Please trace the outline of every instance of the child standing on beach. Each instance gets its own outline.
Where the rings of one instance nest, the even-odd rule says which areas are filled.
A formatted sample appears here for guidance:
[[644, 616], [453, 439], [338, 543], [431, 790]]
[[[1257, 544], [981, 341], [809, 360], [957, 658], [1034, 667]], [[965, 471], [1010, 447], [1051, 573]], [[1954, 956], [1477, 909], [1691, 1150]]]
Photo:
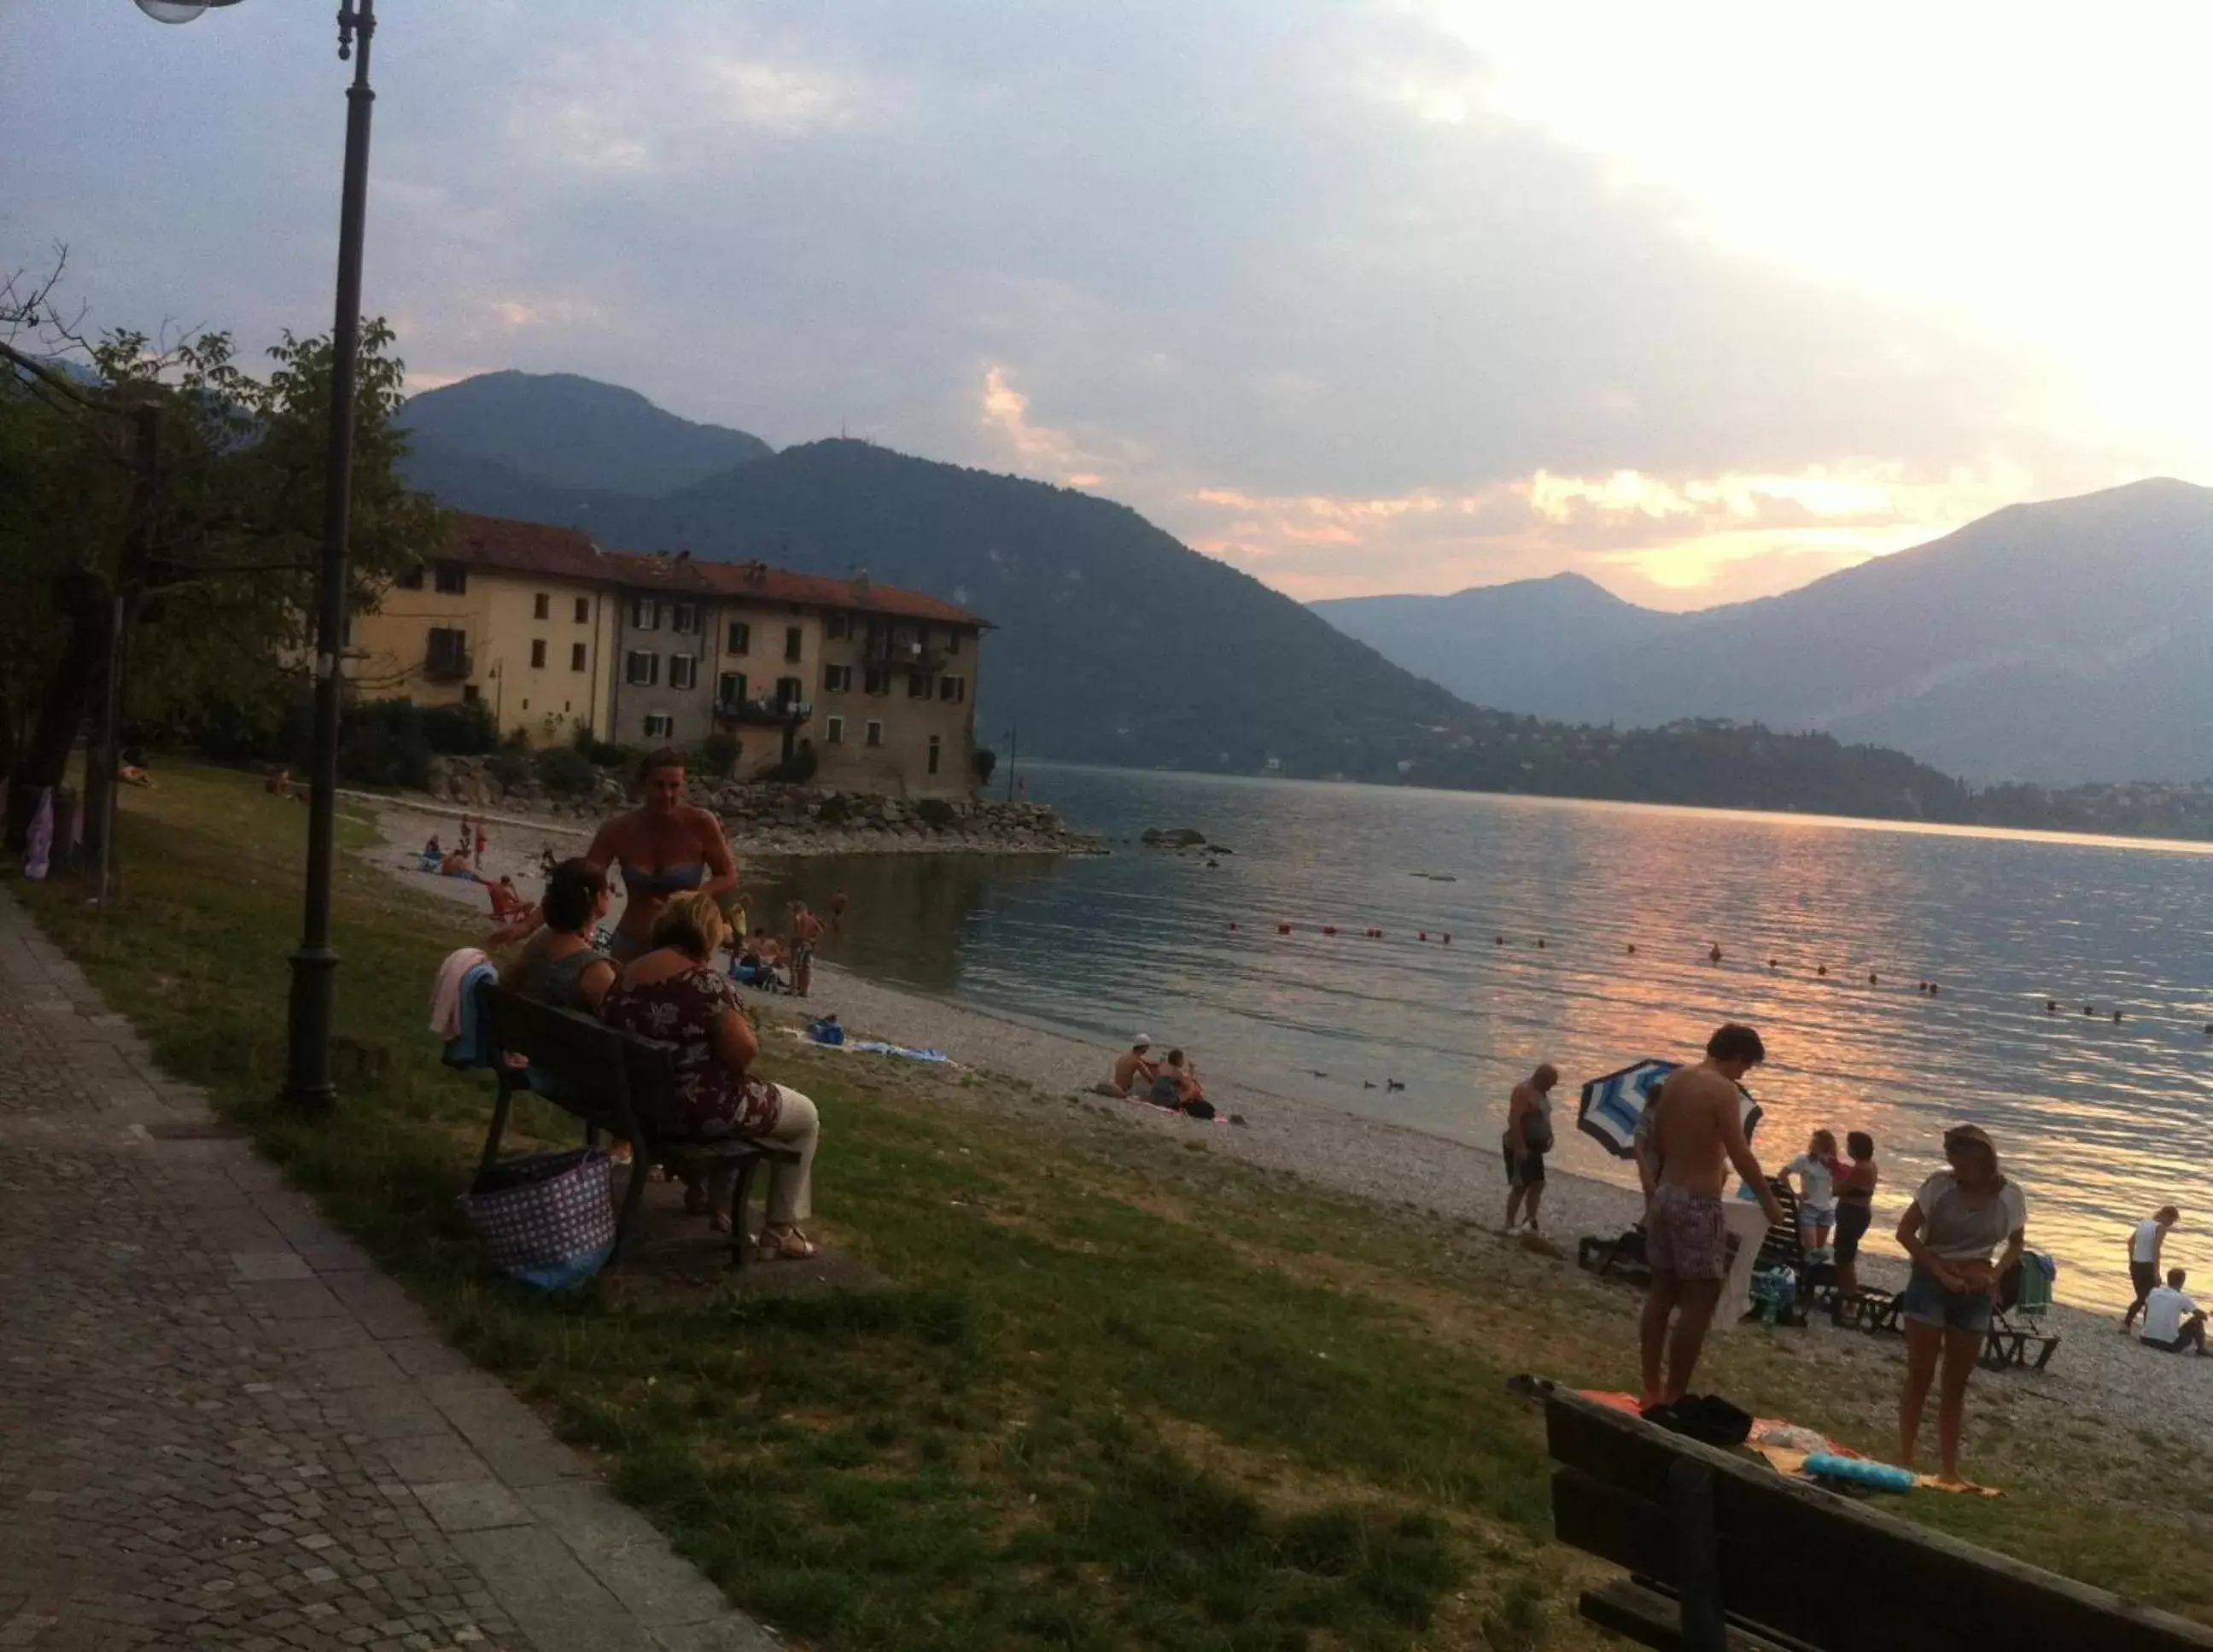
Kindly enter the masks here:
[[1827, 1249], [1836, 1222], [1835, 1186], [1845, 1173], [1838, 1158], [1836, 1137], [1832, 1131], [1823, 1128], [1812, 1133], [1808, 1152], [1789, 1161], [1782, 1171], [1786, 1177], [1795, 1175], [1799, 1181], [1799, 1222], [1801, 1242], [1808, 1250]]

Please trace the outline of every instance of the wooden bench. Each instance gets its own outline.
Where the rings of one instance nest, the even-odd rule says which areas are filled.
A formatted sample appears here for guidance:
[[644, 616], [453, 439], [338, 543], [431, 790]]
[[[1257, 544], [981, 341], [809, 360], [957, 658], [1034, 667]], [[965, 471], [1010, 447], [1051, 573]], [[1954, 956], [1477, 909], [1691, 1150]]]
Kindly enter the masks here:
[[797, 1149], [735, 1133], [704, 1140], [687, 1134], [675, 1108], [673, 1054], [668, 1046], [617, 1031], [595, 1021], [488, 984], [480, 997], [493, 1049], [526, 1058], [541, 1083], [503, 1059], [494, 1063], [499, 1088], [478, 1173], [482, 1174], [496, 1162], [515, 1094], [530, 1093], [585, 1123], [587, 1143], [596, 1144], [601, 1131], [631, 1143], [631, 1166], [618, 1219], [610, 1265], [619, 1260], [653, 1165], [682, 1167], [734, 1164], [737, 1173], [730, 1212], [733, 1267], [747, 1263], [746, 1214], [755, 1172], [763, 1158], [796, 1165], [801, 1157]]
[[1996, 1555], [1775, 1472], [1765, 1460], [1702, 1445], [1580, 1396], [1554, 1390], [1545, 1405], [1557, 1538], [1626, 1570], [1631, 1576], [1584, 1594], [1579, 1609], [1588, 1621], [1644, 1646], [1703, 1652], [1948, 1652], [1959, 1648], [2003, 1649], [2003, 1652], [2169, 1652], [2213, 1648], [2212, 1629]]

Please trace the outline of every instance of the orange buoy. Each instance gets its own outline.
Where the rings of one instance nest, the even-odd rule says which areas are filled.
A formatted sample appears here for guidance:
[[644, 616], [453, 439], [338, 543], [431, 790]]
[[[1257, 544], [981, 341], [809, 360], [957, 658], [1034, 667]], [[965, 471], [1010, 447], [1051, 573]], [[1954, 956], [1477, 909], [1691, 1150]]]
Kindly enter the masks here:
[[1277, 934], [1283, 936], [1287, 936], [1292, 933], [1292, 926], [1287, 923], [1279, 923], [1277, 926]]
[[1724, 954], [1717, 942], [1710, 947], [1707, 955], [1710, 962], [1717, 964], [1722, 961]]
[[1442, 937], [1442, 944], [1448, 945], [1451, 944], [1452, 938], [1449, 932], [1445, 932]]
[[1636, 943], [1631, 942], [1626, 945], [1626, 954], [1634, 955], [1637, 952]]
[[1325, 925], [1321, 930], [1321, 934], [1327, 937], [1334, 937], [1338, 933], [1336, 927]]
[[1825, 978], [1829, 974], [1825, 964], [1818, 966], [1816, 975]]
[[1427, 931], [1419, 931], [1418, 939], [1423, 942], [1427, 942], [1429, 938], [1429, 935]]

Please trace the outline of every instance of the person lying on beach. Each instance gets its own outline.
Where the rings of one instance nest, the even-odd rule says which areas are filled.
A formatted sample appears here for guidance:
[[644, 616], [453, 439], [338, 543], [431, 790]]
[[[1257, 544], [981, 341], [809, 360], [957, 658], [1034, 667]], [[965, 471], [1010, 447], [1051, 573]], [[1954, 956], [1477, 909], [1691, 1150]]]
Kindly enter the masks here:
[[[736, 1000], [734, 985], [712, 962], [724, 938], [724, 922], [712, 891], [681, 893], [664, 901], [648, 938], [650, 949], [631, 962], [600, 1003], [600, 1016], [611, 1027], [674, 1045], [675, 1097], [680, 1113], [693, 1134], [705, 1138], [735, 1131], [798, 1148], [801, 1156], [796, 1166], [771, 1161], [767, 1172], [767, 1219], [759, 1239], [762, 1251], [772, 1258], [798, 1259], [814, 1254], [814, 1247], [798, 1225], [811, 1215], [811, 1174], [820, 1137], [819, 1113], [813, 1100], [796, 1089], [763, 1081], [748, 1070], [759, 1055], [756, 1030]], [[716, 1232], [730, 1232], [729, 1198], [735, 1170], [725, 1163], [716, 1168], [705, 1186], [687, 1183], [686, 1210], [693, 1214], [710, 1213]]]
[[1147, 1036], [1139, 1033], [1128, 1051], [1118, 1058], [1114, 1064], [1111, 1083], [1114, 1091], [1125, 1098], [1140, 1090], [1149, 1094], [1156, 1072], [1156, 1064], [1149, 1057], [1150, 1041]]
[[1831, 1131], [1824, 1129], [1813, 1131], [1808, 1151], [1785, 1164], [1781, 1173], [1785, 1177], [1796, 1176], [1799, 1186], [1799, 1225], [1801, 1242], [1808, 1250], [1826, 1248], [1836, 1224], [1835, 1186], [1844, 1172], [1838, 1156], [1836, 1138]]
[[478, 876], [471, 865], [468, 850], [464, 847], [458, 847], [442, 857], [439, 870], [442, 875], [474, 880]]
[[2186, 1271], [2179, 1267], [2168, 1270], [2164, 1283], [2149, 1292], [2145, 1301], [2142, 1344], [2176, 1354], [2191, 1350], [2202, 1356], [2206, 1354], [2206, 1313], [2184, 1293]]
[[1739, 1086], [1746, 1073], [1765, 1058], [1764, 1044], [1753, 1028], [1733, 1022], [1718, 1028], [1709, 1040], [1703, 1063], [1670, 1073], [1648, 1107], [1651, 1188], [1645, 1221], [1646, 1254], [1652, 1277], [1640, 1324], [1641, 1394], [1644, 1408], [1681, 1399], [1687, 1391], [1728, 1270], [1728, 1234], [1721, 1194], [1730, 1165], [1757, 1194], [1771, 1225], [1783, 1225], [1786, 1217], [1745, 1137]]

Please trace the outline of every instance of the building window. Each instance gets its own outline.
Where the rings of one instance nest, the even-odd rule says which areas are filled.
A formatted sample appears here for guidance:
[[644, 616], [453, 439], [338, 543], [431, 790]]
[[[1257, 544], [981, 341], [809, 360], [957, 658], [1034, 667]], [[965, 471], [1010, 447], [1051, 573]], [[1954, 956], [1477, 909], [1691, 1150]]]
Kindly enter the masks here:
[[629, 685], [646, 686], [657, 686], [659, 676], [659, 655], [649, 651], [631, 651], [626, 655], [625, 680]]
[[958, 704], [965, 700], [965, 679], [954, 676], [945, 676], [939, 680], [939, 698], [942, 702]]
[[961, 634], [958, 629], [948, 630], [946, 651], [948, 656], [958, 655], [960, 651]]
[[473, 683], [465, 684], [463, 690], [464, 703], [474, 704], [480, 701], [480, 693], [479, 686]]
[[533, 602], [533, 618], [541, 621], [550, 619], [550, 609], [551, 599], [549, 594], [541, 592], [534, 594]]
[[940, 772], [942, 749], [941, 736], [930, 735], [928, 741], [926, 764], [928, 775], [936, 776]]
[[654, 631], [660, 628], [660, 604], [656, 599], [643, 597], [633, 597], [631, 605], [631, 625], [633, 629], [642, 631]]
[[888, 694], [890, 686], [890, 673], [887, 668], [868, 668], [864, 674], [864, 689], [867, 693], [878, 696]]
[[837, 692], [849, 692], [852, 685], [852, 671], [850, 666], [832, 665], [825, 667], [823, 675], [825, 691]]
[[667, 739], [674, 737], [674, 715], [665, 712], [651, 712], [645, 715], [643, 721], [643, 733], [647, 739]]
[[582, 672], [588, 669], [588, 644], [577, 643], [571, 645], [570, 653], [570, 669], [574, 672]]
[[801, 704], [805, 698], [802, 680], [796, 677], [785, 677], [777, 680], [776, 697], [778, 705], [788, 707]]
[[428, 631], [425, 658], [426, 668], [431, 674], [451, 678], [467, 676], [472, 669], [466, 631], [456, 628], [437, 627]]
[[465, 594], [466, 590], [467, 578], [466, 568], [457, 564], [441, 564], [436, 567], [435, 582], [436, 592], [447, 594]]
[[424, 569], [418, 564], [406, 569], [398, 577], [395, 582], [399, 588], [419, 591], [424, 588]]
[[884, 724], [880, 721], [871, 720], [867, 722], [865, 731], [865, 745], [870, 748], [881, 747], [883, 743]]
[[786, 628], [783, 658], [788, 661], [799, 661], [803, 656], [803, 629], [798, 626], [789, 626]]
[[546, 642], [543, 639], [533, 639], [531, 643], [530, 664], [533, 668], [543, 668], [546, 662]]
[[930, 696], [930, 679], [925, 673], [909, 673], [907, 691], [910, 699], [928, 699]]
[[695, 604], [689, 602], [675, 602], [671, 604], [671, 629], [677, 635], [692, 635], [698, 631], [698, 609]]
[[589, 598], [584, 597], [576, 597], [574, 601], [574, 622], [577, 624], [589, 624], [591, 619]]
[[668, 662], [668, 686], [673, 689], [692, 689], [697, 686], [698, 661], [694, 655], [671, 654]]
[[717, 696], [718, 703], [725, 706], [734, 706], [745, 702], [747, 690], [747, 678], [744, 673], [722, 673], [719, 679]]
[[747, 623], [732, 621], [728, 627], [726, 652], [733, 655], [743, 656], [748, 654], [750, 646], [750, 628]]
[[522, 711], [527, 712], [529, 709], [529, 700], [526, 698], [521, 700], [521, 708]]
[[825, 743], [830, 745], [842, 745], [844, 741], [844, 719], [841, 716], [831, 716], [826, 722]]
[[849, 613], [837, 613], [830, 615], [826, 622], [826, 634], [831, 639], [843, 640], [850, 637], [852, 631], [852, 618]]

